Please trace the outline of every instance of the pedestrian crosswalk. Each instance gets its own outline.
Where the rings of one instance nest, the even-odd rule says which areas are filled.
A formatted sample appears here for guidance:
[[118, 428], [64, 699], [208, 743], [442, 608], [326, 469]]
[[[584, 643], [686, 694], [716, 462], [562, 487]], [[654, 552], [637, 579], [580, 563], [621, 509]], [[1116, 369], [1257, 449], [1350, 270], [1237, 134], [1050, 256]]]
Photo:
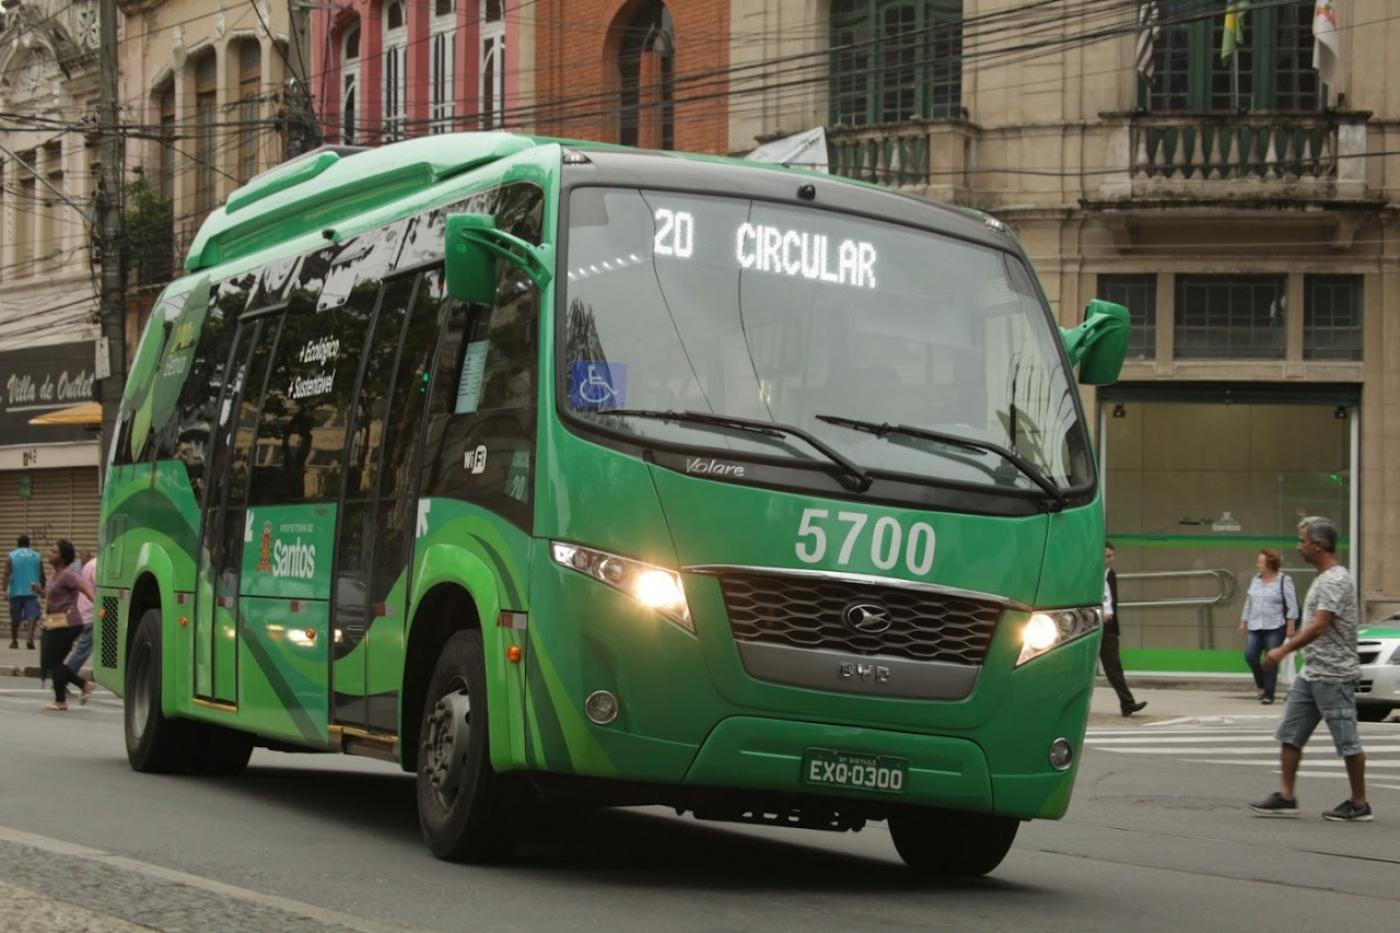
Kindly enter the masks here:
[[[1275, 773], [1279, 770], [1279, 746], [1273, 735], [1278, 716], [1204, 718], [1128, 727], [1090, 729], [1084, 742], [1091, 755], [1152, 756], [1154, 761], [1166, 758], [1192, 764], [1250, 768]], [[1361, 723], [1359, 728], [1366, 759], [1369, 786], [1400, 792], [1400, 723]], [[1345, 762], [1335, 756], [1325, 725], [1320, 725], [1309, 745], [1299, 777], [1343, 777]]]

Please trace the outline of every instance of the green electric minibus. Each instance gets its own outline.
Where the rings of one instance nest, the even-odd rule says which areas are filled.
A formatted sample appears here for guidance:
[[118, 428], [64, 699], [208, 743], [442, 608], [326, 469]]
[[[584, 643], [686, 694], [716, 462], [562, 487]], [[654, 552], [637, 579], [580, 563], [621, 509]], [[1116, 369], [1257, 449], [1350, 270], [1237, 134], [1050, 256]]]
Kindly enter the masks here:
[[710, 819], [842, 831], [884, 819], [905, 863], [926, 874], [987, 873], [1005, 856], [1021, 821], [1065, 813], [1083, 741], [1099, 639], [1104, 521], [1091, 444], [1076, 384], [1113, 382], [1125, 355], [1127, 310], [1092, 301], [1080, 327], [1060, 330], [1022, 248], [998, 220], [838, 178], [737, 161], [494, 133], [431, 136], [371, 150], [323, 148], [251, 180], [203, 224], [180, 276], [160, 296], [133, 359], [104, 483], [95, 677], [124, 697], [128, 758], [136, 771], [226, 775], [243, 769], [253, 748], [368, 754], [416, 773], [421, 833], [437, 856], [482, 861], [509, 853], [519, 816], [541, 798], [560, 796], [601, 805], [665, 804]]

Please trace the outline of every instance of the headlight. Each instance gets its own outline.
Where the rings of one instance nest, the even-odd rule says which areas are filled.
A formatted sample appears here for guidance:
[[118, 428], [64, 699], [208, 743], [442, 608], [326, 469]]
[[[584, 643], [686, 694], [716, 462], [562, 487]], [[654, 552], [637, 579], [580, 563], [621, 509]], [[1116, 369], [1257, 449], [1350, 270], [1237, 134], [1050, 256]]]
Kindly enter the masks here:
[[1390, 659], [1389, 664], [1396, 665], [1400, 665], [1400, 646], [1397, 647]]
[[1022, 648], [1016, 663], [1018, 666], [1060, 645], [1091, 632], [1099, 626], [1101, 611], [1099, 606], [1050, 610], [1032, 613], [1022, 628]]
[[693, 633], [694, 629], [680, 575], [674, 571], [600, 550], [561, 542], [551, 542], [552, 557], [557, 564], [583, 574], [622, 592]]

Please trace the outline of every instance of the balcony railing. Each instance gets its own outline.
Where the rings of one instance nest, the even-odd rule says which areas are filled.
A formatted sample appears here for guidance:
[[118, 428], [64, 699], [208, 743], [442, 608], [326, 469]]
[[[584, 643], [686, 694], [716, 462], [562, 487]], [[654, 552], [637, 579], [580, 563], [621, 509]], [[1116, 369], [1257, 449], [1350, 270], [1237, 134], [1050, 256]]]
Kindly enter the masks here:
[[1364, 195], [1367, 112], [1284, 113], [1258, 112], [1254, 113], [1183, 113], [1103, 115], [1110, 124], [1117, 122], [1116, 137], [1110, 137], [1108, 169], [1123, 165], [1127, 172], [1105, 178], [1105, 195], [1238, 197], [1265, 194], [1293, 195], [1308, 198], [1350, 198]]
[[955, 199], [965, 192], [967, 181], [965, 172], [970, 144], [976, 128], [966, 121], [917, 119], [904, 122], [855, 127], [836, 127], [827, 131], [831, 149], [831, 172], [836, 175], [896, 188], [913, 188], [931, 196]]

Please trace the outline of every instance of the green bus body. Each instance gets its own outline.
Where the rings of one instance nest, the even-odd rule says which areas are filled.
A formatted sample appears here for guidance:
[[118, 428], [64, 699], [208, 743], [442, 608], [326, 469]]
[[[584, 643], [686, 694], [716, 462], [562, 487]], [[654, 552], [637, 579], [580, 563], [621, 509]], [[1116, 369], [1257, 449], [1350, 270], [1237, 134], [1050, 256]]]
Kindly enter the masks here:
[[[587, 365], [601, 366], [614, 392], [617, 364], [564, 361], [565, 293], [576, 277], [565, 258], [571, 185], [604, 189], [575, 197], [579, 249], [626, 210], [671, 191], [686, 220], [754, 216], [776, 197], [784, 209], [864, 218], [873, 245], [891, 223], [912, 223], [1024, 264], [1016, 242], [994, 221], [826, 176], [500, 134], [441, 135], [358, 153], [315, 153], [249, 183], [203, 225], [188, 262], [157, 304], [133, 361], [104, 491], [99, 559], [96, 680], [122, 695], [139, 620], [159, 611], [159, 713], [234, 729], [276, 748], [369, 753], [416, 771], [425, 737], [420, 730], [431, 675], [444, 645], [460, 629], [479, 631], [489, 712], [489, 767], [528, 775], [539, 788], [559, 786], [616, 803], [668, 802], [720, 819], [808, 803], [837, 829], [918, 806], [1015, 818], [1058, 818], [1066, 812], [1078, 758], [1051, 763], [1050, 744], [1083, 742], [1099, 643], [1104, 521], [1076, 392], [1062, 401], [1075, 467], [1087, 480], [1049, 498], [1024, 476], [988, 483], [936, 481], [944, 454], [902, 453], [887, 437], [846, 431], [893, 456], [925, 457], [932, 482], [871, 471], [862, 489], [791, 437], [782, 457], [746, 449], [745, 431], [611, 417], [583, 397]], [[746, 586], [760, 630], [777, 610], [798, 626], [822, 599], [878, 629], [884, 607], [917, 599], [983, 620], [974, 662], [908, 656], [890, 663], [858, 633], [737, 636], [730, 615]], [[814, 261], [836, 241], [741, 226], [736, 261], [801, 279], [797, 250]], [[1033, 611], [1081, 609], [1082, 624], [1023, 664], [1026, 623]], [[634, 596], [648, 565], [680, 574], [684, 609], [650, 608]], [[445, 219], [456, 212], [492, 219], [519, 239], [494, 246]], [[830, 293], [845, 286], [874, 288], [844, 243]], [[1059, 380], [1072, 365], [1036, 291]], [[455, 297], [466, 285], [497, 295], [494, 311]], [[836, 755], [855, 782], [814, 784]], [[880, 257], [909, 248], [901, 232], [879, 243]], [[515, 373], [490, 353], [534, 356]], [[611, 220], [584, 221], [584, 206], [607, 208]]]

